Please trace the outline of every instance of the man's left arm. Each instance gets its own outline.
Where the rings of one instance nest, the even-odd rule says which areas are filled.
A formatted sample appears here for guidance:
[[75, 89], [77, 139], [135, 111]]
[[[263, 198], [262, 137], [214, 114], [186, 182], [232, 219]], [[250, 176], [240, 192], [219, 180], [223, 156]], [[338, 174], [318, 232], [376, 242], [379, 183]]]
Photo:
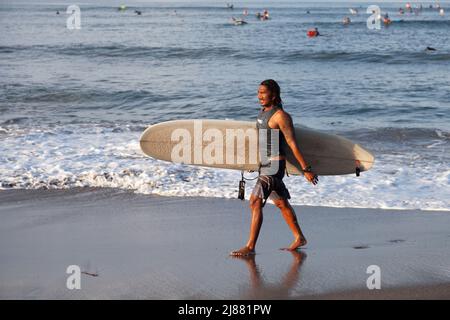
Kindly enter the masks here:
[[293, 125], [292, 118], [286, 113], [281, 111], [278, 121], [278, 125], [280, 130], [283, 134], [289, 147], [292, 150], [293, 154], [301, 166], [302, 169], [305, 169], [308, 165], [305, 160], [298, 147], [295, 137], [295, 130]]
[[306, 179], [316, 185], [318, 180], [317, 177], [314, 173], [305, 171], [309, 167], [300, 151], [296, 141], [295, 134], [295, 130], [293, 124], [292, 118], [286, 112], [281, 112], [277, 122], [280, 130], [284, 136], [288, 145], [292, 151], [294, 156], [300, 165], [304, 173]]

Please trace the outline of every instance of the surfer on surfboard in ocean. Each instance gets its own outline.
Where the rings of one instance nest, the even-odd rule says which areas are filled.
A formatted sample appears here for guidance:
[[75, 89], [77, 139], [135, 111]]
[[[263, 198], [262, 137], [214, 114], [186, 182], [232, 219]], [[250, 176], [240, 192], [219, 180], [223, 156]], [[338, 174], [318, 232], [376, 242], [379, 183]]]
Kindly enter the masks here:
[[[269, 155], [269, 164], [264, 164], [260, 170], [260, 175], [257, 181], [250, 197], [250, 207], [252, 215], [249, 238], [247, 243], [243, 248], [229, 253], [233, 256], [247, 256], [255, 253], [255, 248], [259, 233], [263, 220], [263, 208], [267, 199], [270, 199], [280, 210], [284, 218], [291, 230], [294, 236], [294, 241], [287, 247], [281, 249], [293, 251], [307, 244], [307, 241], [299, 226], [295, 212], [288, 200], [290, 196], [289, 192], [282, 180], [284, 176], [286, 168], [286, 148], [289, 147], [303, 170], [305, 178], [315, 186], [318, 182], [318, 178], [309, 165], [305, 161], [299, 149], [296, 141], [294, 128], [291, 116], [282, 108], [282, 102], [280, 94], [280, 88], [276, 81], [270, 79], [262, 82], [259, 87], [258, 92], [258, 98], [262, 107], [257, 118], [257, 129], [267, 129], [268, 136], [273, 129], [279, 129], [279, 140], [278, 149], [274, 153], [270, 145], [272, 139], [267, 139], [267, 150], [271, 152]], [[277, 168], [277, 172], [273, 172], [273, 168]]]

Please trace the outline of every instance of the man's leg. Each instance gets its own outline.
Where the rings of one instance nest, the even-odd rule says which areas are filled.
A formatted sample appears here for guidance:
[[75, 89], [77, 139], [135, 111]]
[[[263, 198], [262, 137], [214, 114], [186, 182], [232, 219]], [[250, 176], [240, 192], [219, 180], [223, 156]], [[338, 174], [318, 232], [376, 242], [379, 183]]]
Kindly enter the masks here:
[[256, 244], [263, 221], [262, 203], [262, 199], [254, 195], [251, 195], [250, 200], [250, 205], [252, 217], [249, 238], [246, 246], [238, 250], [231, 252], [231, 255], [240, 256], [245, 256], [250, 254], [254, 254]]
[[294, 240], [288, 248], [282, 248], [282, 250], [295, 250], [300, 247], [306, 245], [307, 241], [302, 232], [298, 223], [296, 215], [292, 207], [287, 199], [276, 199], [278, 200], [273, 200], [274, 204], [281, 210], [283, 217], [291, 230], [294, 236]]

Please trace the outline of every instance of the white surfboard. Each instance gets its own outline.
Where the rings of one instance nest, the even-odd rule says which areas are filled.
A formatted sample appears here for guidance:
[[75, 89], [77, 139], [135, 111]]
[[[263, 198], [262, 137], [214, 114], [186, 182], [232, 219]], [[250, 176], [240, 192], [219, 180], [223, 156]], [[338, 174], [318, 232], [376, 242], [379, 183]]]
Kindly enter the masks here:
[[[258, 148], [258, 133], [255, 122], [223, 120], [198, 119], [200, 120], [178, 120], [159, 123], [146, 128], [140, 139], [140, 145], [143, 152], [150, 157], [161, 160], [201, 166], [247, 171], [258, 171], [260, 163]], [[374, 164], [374, 156], [357, 144], [345, 138], [338, 136], [296, 126], [295, 131], [297, 144], [306, 162], [311, 165], [314, 172], [319, 175], [336, 175], [353, 174], [369, 170]], [[294, 157], [289, 147], [286, 154], [288, 174], [297, 175], [303, 174], [301, 167]]]

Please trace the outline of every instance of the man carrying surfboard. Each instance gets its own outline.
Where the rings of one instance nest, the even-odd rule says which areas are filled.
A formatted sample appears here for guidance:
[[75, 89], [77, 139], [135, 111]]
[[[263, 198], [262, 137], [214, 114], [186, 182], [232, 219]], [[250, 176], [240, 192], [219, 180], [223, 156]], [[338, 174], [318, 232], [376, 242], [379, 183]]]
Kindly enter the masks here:
[[[258, 90], [258, 98], [262, 107], [257, 118], [257, 126], [258, 130], [265, 129], [270, 133], [274, 128], [279, 130], [279, 141], [277, 150], [272, 150], [270, 139], [267, 140], [267, 149], [271, 153], [268, 155], [269, 163], [261, 167], [260, 175], [250, 197], [250, 205], [252, 216], [249, 238], [247, 244], [241, 249], [229, 253], [234, 256], [247, 256], [255, 253], [255, 248], [263, 220], [263, 207], [269, 198], [280, 210], [284, 218], [291, 230], [294, 236], [294, 240], [289, 247], [281, 248], [284, 250], [295, 250], [302, 246], [306, 245], [307, 241], [299, 226], [295, 212], [288, 200], [290, 197], [289, 192], [282, 180], [284, 176], [286, 168], [286, 148], [289, 147], [298, 162], [301, 166], [304, 173], [305, 178], [315, 186], [318, 182], [318, 176], [312, 172], [311, 168], [305, 161], [298, 147], [295, 137], [295, 132], [291, 116], [283, 110], [280, 92], [280, 88], [276, 81], [269, 79], [261, 83]], [[277, 168], [277, 172], [273, 172], [273, 168]]]

